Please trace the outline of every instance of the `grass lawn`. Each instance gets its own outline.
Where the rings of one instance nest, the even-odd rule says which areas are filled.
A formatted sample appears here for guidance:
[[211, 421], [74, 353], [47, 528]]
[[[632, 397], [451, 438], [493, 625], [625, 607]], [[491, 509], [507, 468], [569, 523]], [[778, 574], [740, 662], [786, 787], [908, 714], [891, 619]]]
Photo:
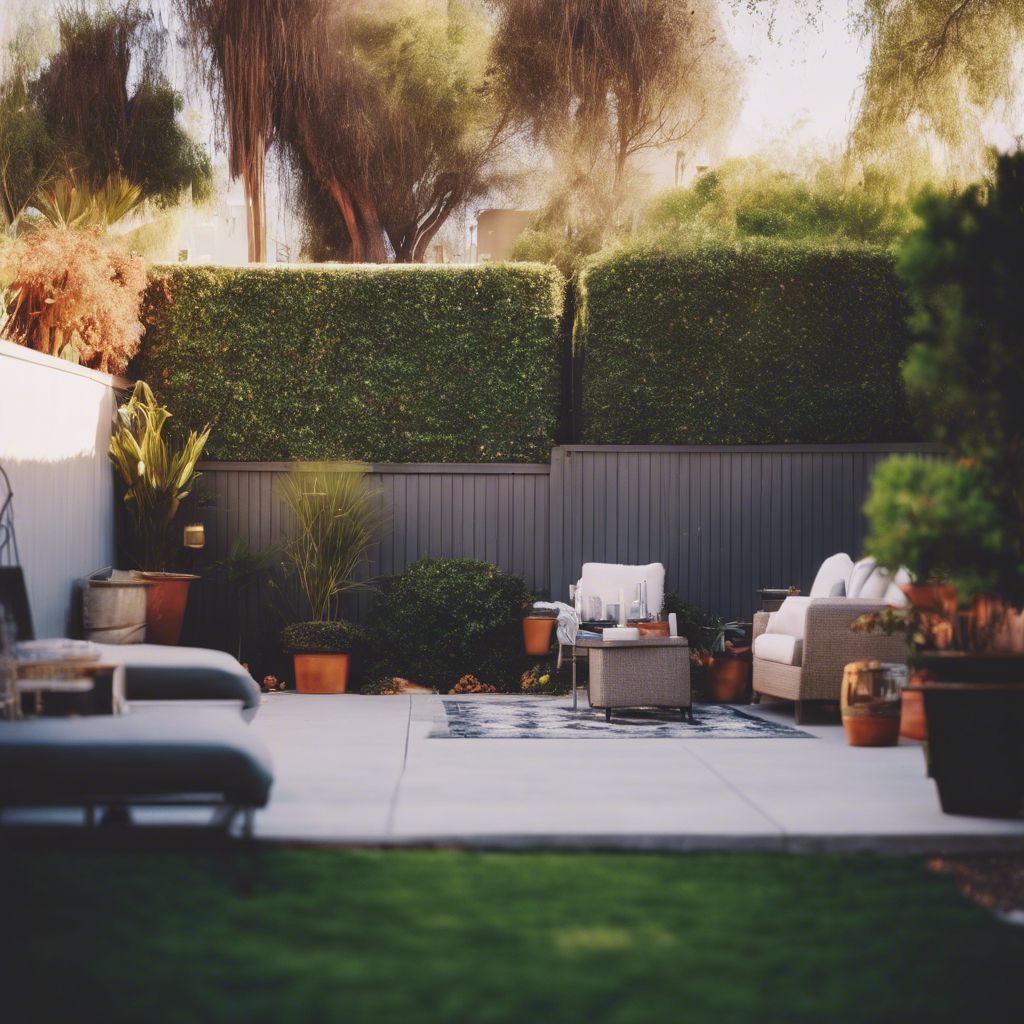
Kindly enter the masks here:
[[424, 1022], [580, 1022], [923, 1021], [1022, 1021], [1021, 978], [1024, 971], [1024, 930], [1003, 924], [961, 897], [951, 880], [926, 873], [919, 860], [748, 855], [480, 854], [449, 851], [354, 851], [266, 849], [245, 853], [74, 849], [61, 852], [35, 845], [2, 852], [3, 959], [10, 982], [2, 987], [0, 1011], [25, 1024], [48, 1020], [161, 1022]]

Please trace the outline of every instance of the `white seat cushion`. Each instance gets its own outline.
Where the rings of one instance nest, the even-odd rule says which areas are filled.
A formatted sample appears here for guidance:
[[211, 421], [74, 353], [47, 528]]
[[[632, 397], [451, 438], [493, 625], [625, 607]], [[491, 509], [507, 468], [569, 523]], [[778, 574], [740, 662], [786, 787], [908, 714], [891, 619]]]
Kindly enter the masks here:
[[802, 659], [802, 651], [803, 641], [793, 636], [765, 633], [755, 639], [753, 645], [753, 654], [755, 658], [780, 664], [800, 666]]
[[811, 589], [809, 596], [813, 598], [825, 598], [831, 596], [835, 584], [841, 581], [847, 584], [847, 593], [849, 597], [849, 587], [848, 582], [854, 565], [850, 556], [845, 553], [837, 553], [824, 561], [818, 571]]
[[802, 640], [805, 635], [805, 626], [807, 609], [812, 601], [812, 597], [790, 596], [784, 600], [781, 607], [775, 612], [770, 614], [768, 624], [764, 634], [779, 634]]
[[649, 614], [655, 616], [661, 612], [664, 602], [664, 590], [665, 570], [662, 563], [653, 563], [645, 565], [626, 565], [606, 563], [584, 563], [580, 583], [581, 608], [586, 611], [586, 599], [591, 596], [599, 596], [605, 609], [609, 603], [618, 603], [620, 588], [627, 615], [635, 594], [637, 583], [647, 581], [647, 601]]

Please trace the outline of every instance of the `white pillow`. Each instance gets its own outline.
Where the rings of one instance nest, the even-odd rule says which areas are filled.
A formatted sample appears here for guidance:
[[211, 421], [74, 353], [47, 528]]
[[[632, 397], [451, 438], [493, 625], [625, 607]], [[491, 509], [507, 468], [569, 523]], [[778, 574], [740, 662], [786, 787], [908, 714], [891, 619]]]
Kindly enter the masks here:
[[847, 597], [869, 599], [881, 598], [888, 587], [890, 580], [887, 573], [877, 565], [876, 560], [872, 557], [867, 557], [859, 561], [853, 566], [847, 587]]
[[780, 634], [793, 637], [797, 639], [803, 639], [805, 634], [805, 625], [807, 609], [812, 599], [808, 596], [790, 596], [785, 599], [779, 609], [770, 615], [768, 624], [765, 631], [766, 634]]
[[811, 589], [809, 596], [813, 598], [822, 598], [829, 597], [833, 588], [837, 582], [842, 581], [847, 584], [847, 593], [849, 597], [849, 586], [848, 582], [853, 565], [852, 559], [845, 553], [837, 553], [824, 561], [818, 571]]

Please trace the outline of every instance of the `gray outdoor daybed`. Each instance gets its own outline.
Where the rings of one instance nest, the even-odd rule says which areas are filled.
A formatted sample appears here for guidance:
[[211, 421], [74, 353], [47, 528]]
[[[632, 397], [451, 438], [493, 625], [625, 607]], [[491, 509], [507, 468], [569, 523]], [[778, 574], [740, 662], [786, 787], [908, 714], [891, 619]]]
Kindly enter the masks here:
[[125, 683], [127, 701], [214, 700], [241, 700], [243, 719], [252, 720], [260, 704], [261, 694], [259, 686], [237, 659], [225, 652], [203, 648], [175, 647], [152, 644], [131, 644], [119, 645], [97, 644], [101, 661], [108, 660], [123, 663], [126, 667]]
[[0, 722], [0, 813], [6, 807], [85, 807], [87, 824], [93, 824], [95, 809], [131, 805], [195, 805], [216, 807], [214, 823], [229, 828], [237, 813], [243, 815], [243, 834], [251, 834], [253, 810], [267, 804], [274, 775], [268, 750], [233, 710], [215, 708], [207, 709], [144, 711], [119, 715]]

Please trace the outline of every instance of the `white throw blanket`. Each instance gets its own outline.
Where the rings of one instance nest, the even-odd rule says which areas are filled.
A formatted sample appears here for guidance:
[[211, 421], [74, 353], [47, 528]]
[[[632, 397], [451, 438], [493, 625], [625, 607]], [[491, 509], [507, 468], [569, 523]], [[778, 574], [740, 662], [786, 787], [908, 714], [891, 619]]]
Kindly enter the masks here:
[[558, 624], [557, 635], [560, 644], [574, 646], [579, 628], [580, 620], [574, 608], [562, 602], [537, 602], [532, 606], [537, 609], [557, 611], [557, 620]]

